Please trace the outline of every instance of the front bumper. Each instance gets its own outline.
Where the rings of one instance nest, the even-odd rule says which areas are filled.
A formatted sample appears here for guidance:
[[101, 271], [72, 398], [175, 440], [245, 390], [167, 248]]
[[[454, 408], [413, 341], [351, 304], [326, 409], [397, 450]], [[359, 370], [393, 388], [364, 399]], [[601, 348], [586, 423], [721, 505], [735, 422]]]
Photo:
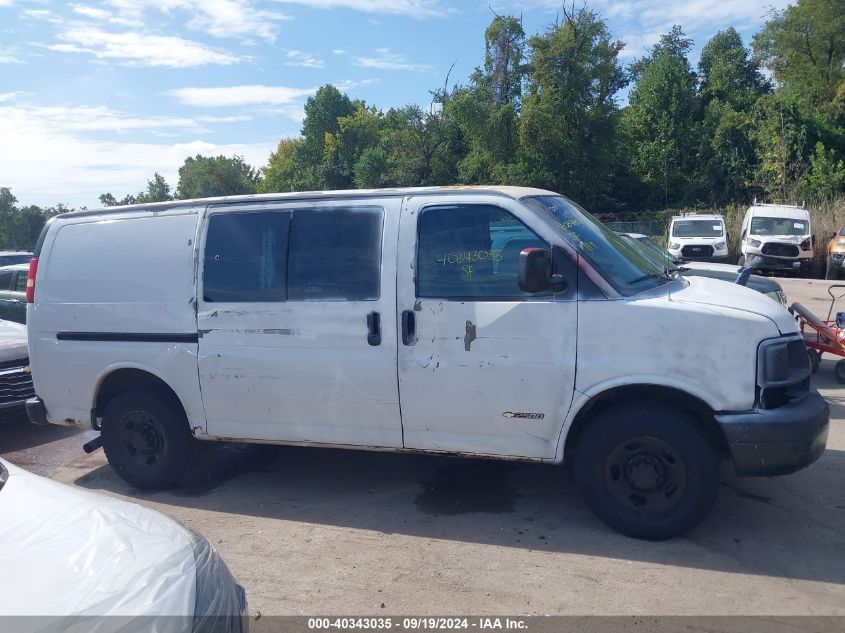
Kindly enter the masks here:
[[36, 396], [28, 399], [25, 403], [27, 416], [31, 423], [38, 425], [45, 425], [49, 424], [47, 417], [46, 407], [43, 400]]
[[750, 254], [746, 256], [746, 261], [755, 269], [773, 271], [806, 271], [811, 264], [812, 260], [808, 258], [783, 258], [754, 254]]
[[829, 426], [829, 407], [827, 402], [813, 389], [805, 398], [774, 409], [759, 409], [755, 411], [717, 414], [716, 419], [723, 431], [728, 443], [736, 474], [740, 476], [767, 476], [787, 474], [802, 469], [817, 460], [825, 450]]

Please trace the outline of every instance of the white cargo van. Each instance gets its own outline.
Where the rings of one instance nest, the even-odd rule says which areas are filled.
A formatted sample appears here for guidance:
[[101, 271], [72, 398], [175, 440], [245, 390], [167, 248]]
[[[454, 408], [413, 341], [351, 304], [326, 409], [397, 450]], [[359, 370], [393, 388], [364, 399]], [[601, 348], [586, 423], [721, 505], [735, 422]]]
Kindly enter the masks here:
[[690, 261], [696, 261], [726, 263], [728, 255], [728, 236], [723, 217], [717, 214], [686, 213], [671, 218], [668, 234], [667, 249], [675, 258]]
[[756, 202], [747, 211], [743, 220], [740, 236], [741, 257], [738, 265], [745, 265], [746, 261], [756, 270], [765, 271], [796, 272], [807, 273], [813, 259], [813, 242], [810, 216], [808, 211], [802, 207], [789, 205], [761, 204]]
[[174, 483], [190, 466], [196, 439], [291, 444], [465, 455], [556, 463], [573, 458], [576, 476], [593, 511], [610, 526], [637, 537], [661, 538], [679, 534], [701, 521], [717, 497], [720, 459], [728, 458], [740, 475], [780, 475], [810, 465], [825, 449], [829, 406], [809, 385], [810, 363], [793, 317], [781, 306], [753, 290], [709, 279], [669, 276], [574, 203], [552, 192], [514, 187], [459, 187], [286, 194], [171, 202], [66, 214], [52, 219], [39, 238], [28, 286], [29, 344], [36, 395], [27, 405], [33, 422], [99, 428], [108, 459], [120, 476], [140, 487], [162, 487]]

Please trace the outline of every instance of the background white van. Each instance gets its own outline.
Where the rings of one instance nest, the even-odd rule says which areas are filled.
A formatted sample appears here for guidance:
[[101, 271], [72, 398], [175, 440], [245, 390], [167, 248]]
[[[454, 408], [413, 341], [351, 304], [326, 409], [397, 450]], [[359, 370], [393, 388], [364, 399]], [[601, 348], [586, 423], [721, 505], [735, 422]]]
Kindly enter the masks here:
[[747, 261], [755, 270], [766, 271], [795, 272], [808, 272], [813, 260], [813, 241], [810, 214], [806, 209], [798, 206], [754, 203], [747, 211], [744, 217], [740, 234], [740, 244], [741, 256], [738, 263], [743, 267]]
[[676, 258], [691, 261], [706, 261], [723, 263], [727, 261], [728, 253], [728, 236], [723, 217], [717, 214], [686, 213], [680, 216], [673, 216], [668, 230], [667, 250]]
[[590, 508], [609, 525], [637, 537], [664, 538], [688, 530], [705, 516], [719, 492], [719, 460], [728, 458], [741, 475], [782, 474], [808, 465], [825, 450], [828, 404], [809, 387], [809, 361], [794, 319], [783, 307], [751, 289], [710, 279], [670, 275], [571, 201], [553, 192], [516, 187], [436, 188], [285, 194], [162, 203], [68, 214], [53, 218], [38, 241], [27, 284], [29, 343], [36, 397], [26, 404], [32, 421], [98, 428], [109, 462], [124, 479], [140, 487], [168, 487], [191, 467], [197, 439], [276, 443], [454, 454], [559, 463], [570, 457]]

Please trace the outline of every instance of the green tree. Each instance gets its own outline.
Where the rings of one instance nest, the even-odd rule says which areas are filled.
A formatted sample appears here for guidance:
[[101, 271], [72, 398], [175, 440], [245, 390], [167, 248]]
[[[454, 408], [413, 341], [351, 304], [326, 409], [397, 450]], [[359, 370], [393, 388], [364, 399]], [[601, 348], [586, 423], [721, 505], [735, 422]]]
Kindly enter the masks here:
[[610, 193], [617, 148], [616, 138], [617, 108], [614, 95], [628, 83], [628, 77], [619, 61], [619, 54], [625, 44], [613, 40], [604, 21], [592, 11], [582, 9], [573, 14], [564, 10], [564, 20], [529, 40], [531, 69], [527, 82], [527, 93], [523, 101], [520, 125], [521, 150], [519, 164], [510, 170], [508, 176], [523, 184], [534, 184], [566, 193], [591, 206], [604, 206]]
[[845, 79], [845, 0], [798, 0], [796, 4], [773, 14], [760, 33], [754, 36], [753, 48], [779, 83], [812, 105], [824, 107], [831, 102]]
[[302, 144], [302, 139], [287, 138], [280, 141], [276, 150], [270, 155], [267, 166], [263, 170], [262, 176], [257, 188], [259, 193], [284, 192], [295, 191], [297, 179], [295, 159], [295, 153]]
[[769, 84], [763, 77], [756, 61], [751, 58], [737, 30], [730, 28], [716, 34], [702, 49], [698, 70], [700, 82], [699, 93], [703, 116], [701, 124], [698, 157], [698, 197], [716, 205], [747, 198], [757, 164], [755, 149], [751, 139], [753, 108], [758, 98], [770, 90]]
[[808, 121], [797, 100], [781, 91], [759, 98], [754, 111], [751, 138], [755, 148], [758, 164], [755, 176], [755, 184], [765, 197], [784, 202], [791, 202], [796, 188], [808, 170], [807, 149], [811, 145], [808, 141]]
[[813, 154], [809, 157], [810, 169], [799, 187], [799, 193], [812, 199], [831, 198], [845, 191], [845, 161], [835, 158], [836, 154], [831, 150], [826, 150], [822, 142], [816, 142]]
[[176, 195], [177, 199], [186, 199], [247, 194], [255, 193], [258, 180], [258, 175], [255, 169], [246, 163], [241, 156], [227, 157], [221, 155], [216, 157], [207, 157], [198, 155], [186, 159], [179, 171], [179, 178]]
[[296, 190], [319, 189], [339, 189], [351, 186], [350, 174], [345, 174], [337, 162], [337, 157], [334, 153], [334, 139], [340, 130], [339, 119], [354, 114], [357, 105], [330, 83], [318, 89], [315, 95], [307, 99], [302, 129], [302, 142], [294, 149], [293, 156], [295, 179], [292, 184]]
[[520, 20], [513, 17], [496, 16], [485, 32], [485, 56], [483, 68], [477, 68], [471, 77], [469, 88], [454, 90], [448, 101], [449, 109], [444, 115], [453, 119], [467, 147], [466, 155], [461, 161], [459, 167], [459, 180], [471, 183], [504, 182], [506, 175], [506, 165], [514, 161], [519, 144], [519, 110], [525, 71], [524, 58], [525, 34]]
[[630, 147], [632, 168], [635, 173], [656, 192], [660, 192], [663, 206], [684, 201], [696, 166], [695, 153], [698, 122], [697, 110], [696, 75], [692, 71], [686, 55], [692, 44], [676, 26], [654, 46], [650, 56], [635, 63], [638, 80], [629, 95], [629, 105], [624, 114], [626, 142]]
[[146, 203], [168, 201], [173, 199], [171, 192], [170, 186], [158, 172], [155, 172], [153, 178], [147, 182], [147, 188], [136, 196], [137, 203]]

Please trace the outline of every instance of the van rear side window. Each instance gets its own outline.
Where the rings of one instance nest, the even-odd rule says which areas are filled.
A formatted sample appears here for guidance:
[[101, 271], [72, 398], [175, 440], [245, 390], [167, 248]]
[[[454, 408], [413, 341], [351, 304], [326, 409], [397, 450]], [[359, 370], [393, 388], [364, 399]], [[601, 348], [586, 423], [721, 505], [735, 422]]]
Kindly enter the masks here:
[[240, 212], [210, 215], [204, 256], [203, 297], [206, 302], [260, 302], [346, 300], [354, 301], [378, 300], [380, 291], [380, 279], [383, 209], [376, 207], [348, 209], [297, 209], [293, 211]]
[[380, 292], [380, 278], [383, 217], [382, 208], [368, 208], [303, 211], [294, 211], [290, 244], [290, 252], [288, 272], [288, 300], [342, 300], [357, 301], [378, 300]]

